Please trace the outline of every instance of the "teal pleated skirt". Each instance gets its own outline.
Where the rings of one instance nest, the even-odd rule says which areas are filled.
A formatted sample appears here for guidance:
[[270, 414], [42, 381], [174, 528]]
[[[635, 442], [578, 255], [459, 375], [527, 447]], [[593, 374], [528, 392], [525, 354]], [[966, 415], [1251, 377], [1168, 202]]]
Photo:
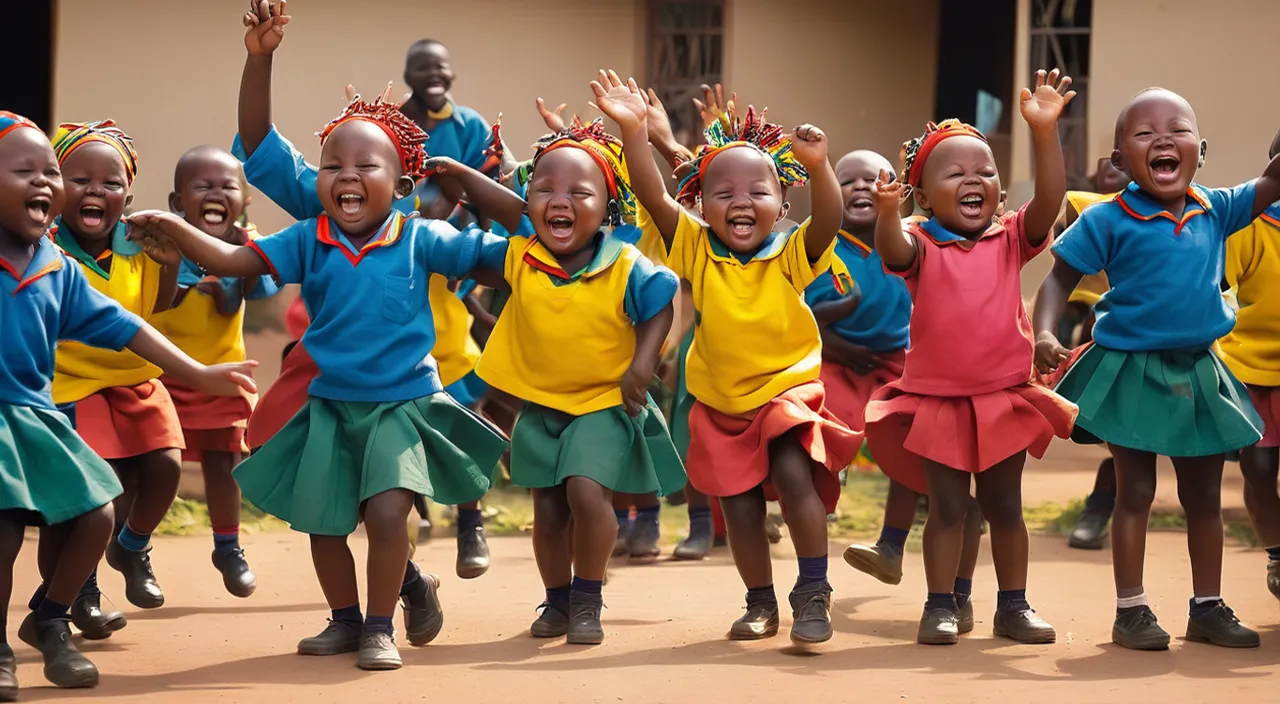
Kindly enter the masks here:
[[692, 344], [694, 335], [694, 329], [692, 325], [682, 339], [678, 352], [678, 367], [671, 417], [670, 430], [671, 438], [682, 459], [687, 457], [690, 441], [689, 416], [695, 400], [688, 392], [686, 381], [686, 367], [688, 354]]
[[342, 536], [352, 533], [359, 522], [362, 504], [372, 496], [393, 489], [406, 489], [443, 505], [456, 505], [480, 499], [488, 490], [507, 442], [499, 430], [443, 392], [414, 400], [397, 403], [341, 402], [314, 397], [273, 437], [234, 470], [244, 498], [257, 507], [289, 523], [293, 529], [310, 534]]
[[25, 523], [39, 525], [54, 525], [77, 517], [107, 504], [122, 493], [122, 487], [110, 465], [91, 450], [72, 427], [66, 415], [57, 411], [0, 403], [0, 511], [16, 511]]
[[659, 409], [651, 399], [639, 416], [633, 418], [620, 406], [579, 416], [575, 416], [534, 404], [526, 404], [515, 424], [512, 435], [510, 462], [512, 484], [526, 488], [546, 488], [557, 486], [573, 476], [588, 478], [616, 492], [638, 494], [656, 492], [665, 496], [684, 488], [687, 480], [683, 466]]
[[1075, 361], [1054, 389], [1062, 396], [1078, 405], [1079, 411], [1072, 439], [1083, 443], [1102, 442], [1172, 457], [1192, 457], [1221, 454], [1251, 445], [1262, 437], [1263, 425], [1244, 387], [1211, 350], [1148, 352], [1123, 352], [1092, 345]]

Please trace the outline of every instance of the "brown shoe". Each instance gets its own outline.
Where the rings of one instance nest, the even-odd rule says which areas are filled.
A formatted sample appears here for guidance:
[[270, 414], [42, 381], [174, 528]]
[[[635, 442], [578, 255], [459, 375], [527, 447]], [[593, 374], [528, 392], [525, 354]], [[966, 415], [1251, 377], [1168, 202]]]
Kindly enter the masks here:
[[994, 617], [994, 634], [999, 637], [1005, 637], [1024, 644], [1048, 644], [1056, 642], [1056, 632], [1053, 627], [1037, 615], [1035, 611], [1024, 603], [997, 610]]

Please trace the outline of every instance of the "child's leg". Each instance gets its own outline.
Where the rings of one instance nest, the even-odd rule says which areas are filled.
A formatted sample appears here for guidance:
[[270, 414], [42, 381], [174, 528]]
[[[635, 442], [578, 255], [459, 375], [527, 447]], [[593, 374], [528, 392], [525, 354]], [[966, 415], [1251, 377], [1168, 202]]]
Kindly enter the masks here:
[[572, 551], [571, 518], [566, 485], [562, 484], [554, 487], [533, 489], [534, 509], [533, 544], [534, 554], [546, 593], [540, 616], [530, 628], [532, 637], [548, 638], [562, 636], [567, 633], [573, 572]]
[[14, 565], [23, 543], [24, 524], [0, 512], [0, 594], [4, 599], [4, 612], [0, 614], [0, 699], [7, 701], [16, 701], [18, 697], [18, 684], [16, 676], [16, 659], [7, 639], [7, 620], [8, 608], [12, 593]]
[[616, 524], [611, 513], [612, 491], [588, 478], [574, 476], [566, 481], [566, 494], [574, 522], [573, 577], [567, 640], [573, 644], [597, 644], [602, 642], [604, 635], [600, 622], [602, 605], [601, 590], [613, 544], [613, 528]]
[[368, 604], [357, 667], [372, 670], [398, 669], [401, 665], [401, 660], [394, 642], [393, 618], [401, 589], [410, 552], [410, 545], [404, 526], [409, 514], [413, 509], [413, 492], [403, 489], [392, 489], [372, 496], [364, 504], [364, 521], [369, 543], [367, 566]]
[[928, 594], [917, 637], [918, 642], [925, 644], [955, 644], [959, 639], [959, 609], [954, 593], [964, 541], [964, 524], [969, 508], [971, 475], [928, 460], [922, 460], [928, 489], [928, 514], [923, 533], [924, 562]]
[[673, 552], [673, 557], [682, 560], [701, 560], [709, 554], [714, 538], [712, 510], [707, 496], [698, 491], [688, 482], [685, 487], [689, 518], [689, 534], [679, 542]]
[[151, 536], [167, 513], [177, 495], [181, 471], [180, 451], [174, 449], [151, 452], [122, 462], [136, 473], [137, 489], [135, 497], [116, 540], [109, 543], [106, 555], [108, 564], [123, 574], [126, 584], [126, 598], [138, 608], [156, 608], [164, 604], [164, 597], [151, 567], [148, 553]]
[[612, 556], [617, 557], [628, 554], [628, 546], [629, 538], [632, 527], [631, 515], [632, 495], [623, 493], [615, 493], [611, 500], [615, 515], [617, 527], [617, 534]]
[[902, 576], [902, 562], [905, 544], [915, 519], [920, 495], [898, 482], [890, 480], [886, 501], [882, 531], [876, 545], [853, 544], [844, 551], [844, 559], [851, 566], [887, 584], [900, 584]]
[[971, 598], [973, 577], [979, 555], [983, 523], [982, 509], [976, 498], [971, 497], [964, 524], [963, 545], [956, 578], [953, 587], [955, 599], [959, 610], [958, 630], [960, 634], [971, 632], [974, 627], [974, 610]]
[[1068, 540], [1069, 547], [1080, 549], [1102, 549], [1106, 535], [1106, 530], [1114, 508], [1116, 496], [1115, 464], [1113, 458], [1108, 457], [1101, 462], [1096, 473], [1094, 486], [1086, 501], [1079, 519]]
[[224, 586], [231, 595], [243, 598], [250, 596], [256, 590], [256, 577], [249, 567], [239, 543], [240, 525], [241, 491], [231, 472], [241, 459], [239, 453], [204, 451], [202, 455], [202, 470], [215, 548], [212, 557], [214, 566], [222, 574]]
[[655, 491], [645, 494], [631, 494], [631, 502], [636, 508], [636, 518], [629, 535], [627, 548], [631, 563], [652, 563], [660, 553], [658, 545], [660, 537], [660, 527], [659, 520], [661, 504]]
[[729, 637], [734, 640], [753, 640], [776, 635], [778, 627], [778, 606], [773, 584], [768, 538], [765, 533], [765, 523], [767, 508], [762, 487], [756, 487], [742, 494], [730, 497], [719, 497], [718, 501], [724, 514], [729, 539], [729, 546], [738, 572], [747, 589], [747, 612], [731, 626]]
[[357, 651], [360, 646], [360, 637], [363, 624], [363, 616], [360, 606], [354, 559], [345, 536], [310, 535], [310, 545], [313, 564], [320, 586], [332, 613], [329, 625], [317, 636], [306, 638], [299, 642], [298, 653], [305, 655], [332, 655]]
[[1112, 549], [1117, 598], [1117, 613], [1112, 634], [1113, 642], [1126, 648], [1160, 650], [1168, 647], [1170, 636], [1159, 625], [1148, 604], [1143, 585], [1146, 534], [1150, 510], [1156, 490], [1156, 458], [1153, 453], [1109, 445], [1115, 463], [1116, 481], [1116, 503], [1112, 521]]
[[490, 554], [484, 529], [483, 520], [479, 500], [457, 506], [457, 541], [456, 574], [463, 579], [474, 579], [486, 573], [490, 565]]
[[828, 556], [827, 511], [814, 485], [813, 472], [827, 470], [815, 463], [792, 433], [772, 441], [770, 448], [770, 477], [784, 507], [784, 515], [799, 561], [799, 577], [790, 597], [794, 620], [790, 636], [793, 641], [803, 643], [818, 643], [828, 641], [832, 634], [830, 615], [831, 588], [827, 578]]
[[1277, 491], [1277, 476], [1280, 469], [1280, 448], [1271, 447], [1265, 448], [1255, 446], [1241, 450], [1240, 467], [1245, 480], [1244, 501], [1258, 540], [1268, 551], [1267, 586], [1273, 595], [1280, 599], [1280, 496]]

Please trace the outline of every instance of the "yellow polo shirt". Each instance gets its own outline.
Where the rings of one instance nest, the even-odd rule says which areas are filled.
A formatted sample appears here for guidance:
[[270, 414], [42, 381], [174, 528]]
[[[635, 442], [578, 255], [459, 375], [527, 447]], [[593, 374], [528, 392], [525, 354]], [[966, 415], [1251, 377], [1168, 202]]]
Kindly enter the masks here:
[[428, 298], [436, 330], [436, 342], [431, 352], [437, 363], [442, 386], [448, 386], [460, 380], [473, 370], [481, 356], [481, 350], [470, 334], [472, 318], [464, 303], [449, 287], [448, 278], [434, 273], [429, 279]]
[[[1072, 303], [1080, 303], [1091, 307], [1097, 304], [1103, 294], [1109, 290], [1109, 283], [1104, 271], [1097, 274], [1084, 276], [1070, 295], [1068, 301]], [[1091, 205], [1113, 198], [1115, 194], [1099, 194], [1082, 191], [1068, 191], [1066, 196], [1068, 205], [1077, 215]]]
[[758, 252], [745, 262], [723, 244], [708, 227], [682, 210], [667, 265], [691, 284], [694, 309], [694, 341], [687, 358], [687, 386], [691, 395], [706, 405], [727, 414], [743, 414], [760, 407], [788, 389], [818, 378], [821, 362], [821, 346], [818, 326], [802, 295], [806, 287], [831, 267], [835, 241], [811, 261], [804, 242], [808, 221], [788, 233], [774, 233]]
[[1220, 340], [1220, 354], [1231, 371], [1244, 383], [1262, 386], [1280, 386], [1280, 292], [1280, 208], [1272, 206], [1248, 226], [1226, 240], [1225, 278], [1235, 291], [1239, 308], [1234, 329]]

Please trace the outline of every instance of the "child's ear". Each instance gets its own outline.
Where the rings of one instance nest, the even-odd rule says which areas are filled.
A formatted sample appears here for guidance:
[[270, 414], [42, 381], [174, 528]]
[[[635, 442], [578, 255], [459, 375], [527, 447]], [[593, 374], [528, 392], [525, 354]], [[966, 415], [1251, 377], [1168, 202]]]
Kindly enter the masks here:
[[1206, 162], [1207, 152], [1208, 147], [1207, 140], [1202, 139], [1200, 142], [1199, 149], [1198, 168], [1203, 168]]
[[930, 211], [929, 200], [927, 194], [922, 190], [917, 188], [913, 190], [917, 205], [921, 210]]
[[789, 212], [790, 206], [790, 202], [784, 201], [781, 207], [777, 218], [775, 222], [778, 222], [786, 218]]
[[128, 208], [129, 208], [133, 201], [133, 195], [131, 192], [126, 198], [125, 203], [126, 213]]
[[413, 192], [416, 187], [416, 184], [412, 178], [408, 176], [401, 176], [397, 183], [395, 193], [397, 198], [406, 198]]
[[177, 192], [172, 192], [169, 196], [168, 203], [170, 212], [181, 217], [186, 217], [181, 207], [179, 195]]
[[1119, 149], [1113, 149], [1110, 158], [1110, 162], [1115, 168], [1123, 173], [1128, 173], [1126, 165], [1124, 160], [1123, 155]]

